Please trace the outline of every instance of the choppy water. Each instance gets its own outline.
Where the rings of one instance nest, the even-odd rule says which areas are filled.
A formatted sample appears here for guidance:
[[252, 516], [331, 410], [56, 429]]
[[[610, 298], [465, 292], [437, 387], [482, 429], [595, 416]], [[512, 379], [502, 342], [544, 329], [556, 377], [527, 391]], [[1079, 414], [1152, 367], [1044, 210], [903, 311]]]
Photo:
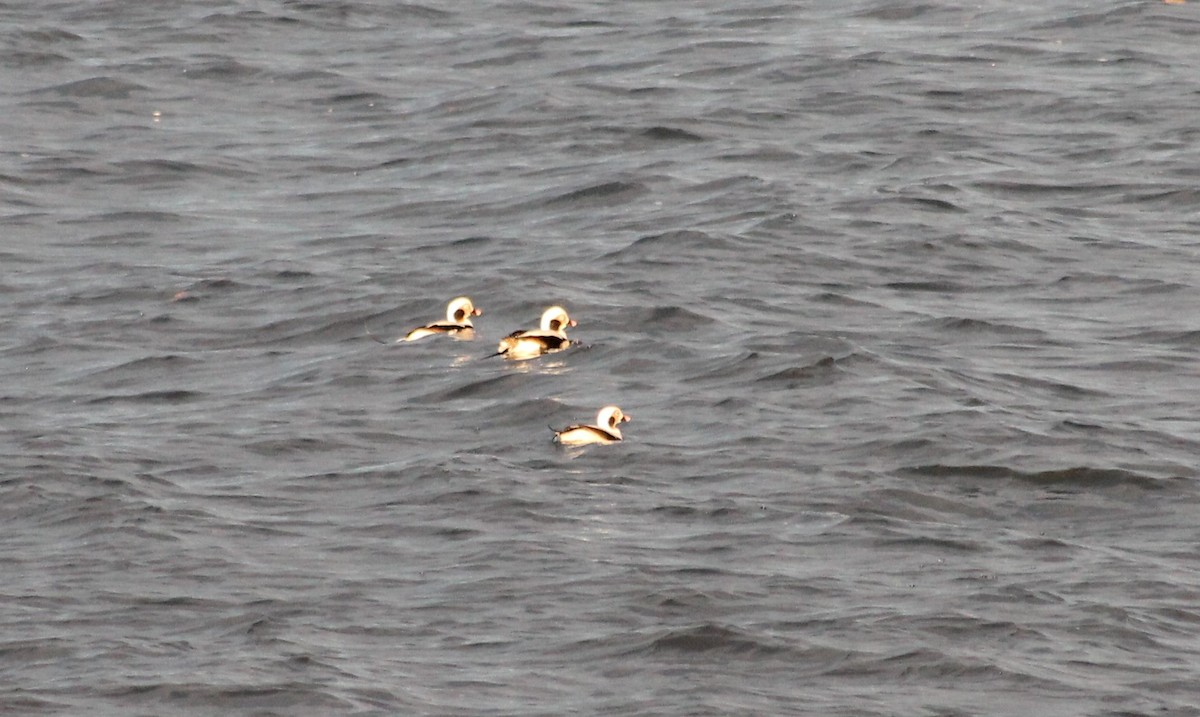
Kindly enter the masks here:
[[[962, 4], [870, 1], [797, 4], [693, 2], [107, 2], [18, 0], [0, 9], [0, 302], [3, 439], [0, 457], [0, 713], [28, 715], [1200, 715], [1200, 488], [1200, 370], [1200, 5], [1144, 1]], [[481, 357], [553, 302], [569, 307], [586, 346], [521, 365]], [[483, 308], [478, 341], [379, 346], [365, 331], [391, 336], [441, 315], [446, 299], [464, 292]], [[610, 401], [633, 415], [622, 444], [574, 452], [554, 447], [547, 426], [588, 419]]]

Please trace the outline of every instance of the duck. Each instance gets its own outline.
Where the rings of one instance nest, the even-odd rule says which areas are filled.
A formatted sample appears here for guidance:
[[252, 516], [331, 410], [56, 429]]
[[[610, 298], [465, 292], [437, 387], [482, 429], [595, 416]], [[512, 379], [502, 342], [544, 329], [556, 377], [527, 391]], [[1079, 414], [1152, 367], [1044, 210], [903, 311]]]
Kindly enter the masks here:
[[623, 413], [619, 406], [609, 405], [600, 409], [597, 415], [596, 425], [571, 425], [561, 429], [550, 428], [555, 434], [553, 441], [565, 446], [580, 446], [592, 444], [609, 444], [624, 440], [618, 424], [631, 420], [630, 416]]
[[401, 340], [408, 342], [434, 335], [447, 335], [459, 340], [470, 340], [474, 338], [474, 328], [470, 317], [482, 315], [482, 311], [474, 305], [471, 299], [465, 296], [461, 296], [453, 299], [448, 303], [446, 311], [446, 322], [438, 322], [415, 328], [406, 334]]
[[495, 355], [514, 360], [530, 359], [548, 353], [565, 349], [571, 345], [571, 340], [566, 336], [565, 328], [577, 326], [577, 322], [570, 317], [562, 306], [551, 306], [544, 311], [541, 317], [539, 329], [518, 331], [512, 333], [500, 341]]

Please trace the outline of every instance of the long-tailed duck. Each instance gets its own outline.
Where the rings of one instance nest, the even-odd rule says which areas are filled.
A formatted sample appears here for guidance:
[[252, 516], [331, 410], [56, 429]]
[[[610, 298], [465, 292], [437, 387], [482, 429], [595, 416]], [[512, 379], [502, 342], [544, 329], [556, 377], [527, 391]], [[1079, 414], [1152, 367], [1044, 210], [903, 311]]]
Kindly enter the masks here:
[[520, 360], [533, 358], [569, 347], [571, 343], [565, 332], [565, 328], [577, 326], [577, 322], [571, 319], [565, 310], [560, 306], [551, 306], [542, 315], [539, 329], [514, 332], [500, 341], [496, 355], [513, 360]]
[[446, 312], [447, 321], [434, 323], [416, 328], [403, 337], [402, 341], [415, 341], [428, 336], [441, 334], [448, 335], [461, 340], [470, 340], [474, 338], [474, 328], [470, 317], [482, 315], [482, 311], [474, 306], [470, 298], [463, 296], [450, 300]]
[[591, 444], [606, 444], [621, 441], [623, 437], [619, 428], [619, 423], [631, 420], [629, 416], [623, 413], [620, 408], [614, 405], [610, 405], [603, 408], [598, 412], [596, 425], [572, 425], [562, 429], [552, 429], [555, 433], [554, 440], [564, 446], [579, 446]]

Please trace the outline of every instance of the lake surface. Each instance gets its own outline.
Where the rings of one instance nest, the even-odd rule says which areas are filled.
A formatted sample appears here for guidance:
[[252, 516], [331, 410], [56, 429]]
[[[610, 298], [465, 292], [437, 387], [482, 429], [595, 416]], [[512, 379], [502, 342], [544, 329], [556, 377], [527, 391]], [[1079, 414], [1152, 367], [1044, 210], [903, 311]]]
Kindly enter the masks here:
[[[1039, 715], [1200, 715], [1200, 89], [1200, 5], [1145, 1], [958, 4], [856, 0], [841, 3], [232, 1], [160, 2], [15, 0], [0, 10], [0, 373], [0, 675], [0, 712], [16, 715]], [[581, 345], [526, 363], [487, 357], [507, 332], [531, 326], [550, 303], [568, 307]], [[460, 293], [475, 299], [477, 340], [378, 344], [434, 319]], [[562, 450], [546, 426], [589, 421], [610, 402], [632, 416], [618, 445]]]

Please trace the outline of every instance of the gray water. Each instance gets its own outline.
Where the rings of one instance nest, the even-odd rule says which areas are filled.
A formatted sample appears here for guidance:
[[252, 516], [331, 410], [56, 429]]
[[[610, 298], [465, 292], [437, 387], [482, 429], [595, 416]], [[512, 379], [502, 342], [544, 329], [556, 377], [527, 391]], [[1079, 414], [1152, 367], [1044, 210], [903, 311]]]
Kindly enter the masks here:
[[[1143, 1], [965, 4], [862, 0], [839, 3], [231, 1], [161, 2], [16, 0], [0, 8], [0, 337], [0, 576], [0, 713], [19, 715], [1200, 715], [1200, 419], [1200, 5]], [[581, 346], [531, 362], [486, 358], [502, 335], [531, 325], [549, 303], [569, 307]], [[481, 306], [477, 341], [378, 345], [432, 319], [459, 293]], [[546, 426], [589, 420], [608, 402], [632, 415], [621, 444], [563, 451]]]

